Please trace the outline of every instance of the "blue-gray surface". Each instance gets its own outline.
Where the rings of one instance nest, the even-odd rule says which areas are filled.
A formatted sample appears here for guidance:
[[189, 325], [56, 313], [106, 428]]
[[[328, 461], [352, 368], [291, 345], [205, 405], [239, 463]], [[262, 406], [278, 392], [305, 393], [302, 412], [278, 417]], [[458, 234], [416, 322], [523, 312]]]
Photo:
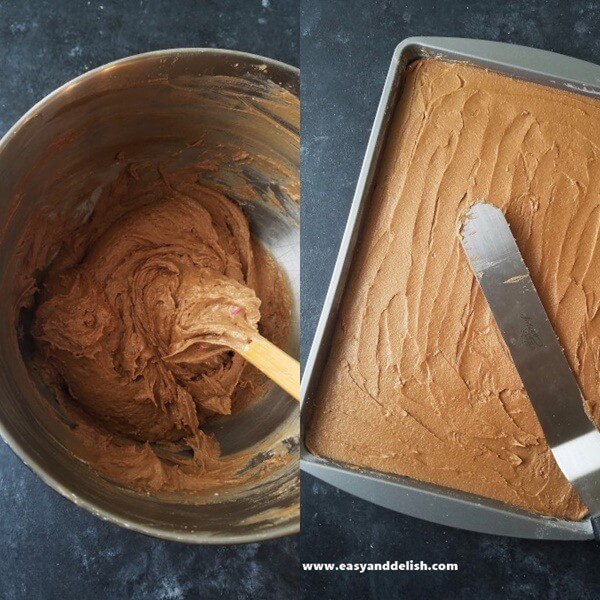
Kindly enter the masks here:
[[[297, 540], [292, 538], [266, 543], [233, 547], [203, 548], [157, 540], [121, 529], [91, 516], [48, 488], [19, 461], [5, 444], [0, 441], [0, 599], [138, 598], [144, 599], [231, 598], [292, 598], [298, 589]], [[18, 0], [0, 2], [0, 134], [4, 133], [26, 109], [62, 83], [91, 68], [123, 56], [162, 48], [192, 46], [220, 47], [244, 50], [298, 65], [298, 12], [295, 0], [204, 0], [200, 2], [159, 0], [113, 1], [53, 0], [26, 2]]]
[[[375, 111], [394, 47], [404, 38], [415, 35], [457, 36], [505, 41], [542, 48], [600, 63], [600, 2], [592, 0], [550, 1], [539, 0], [407, 1], [377, 0], [303, 0], [301, 4], [302, 132], [302, 309], [303, 358], [307, 354], [332, 270]], [[340, 571], [303, 578], [307, 598], [462, 598], [596, 598], [600, 592], [600, 547], [594, 543], [560, 543], [527, 541], [482, 535], [447, 528], [399, 515], [344, 493], [305, 474], [302, 480], [302, 559], [313, 561], [359, 562], [414, 559], [430, 562], [459, 562], [458, 573], [374, 573], [362, 575]]]

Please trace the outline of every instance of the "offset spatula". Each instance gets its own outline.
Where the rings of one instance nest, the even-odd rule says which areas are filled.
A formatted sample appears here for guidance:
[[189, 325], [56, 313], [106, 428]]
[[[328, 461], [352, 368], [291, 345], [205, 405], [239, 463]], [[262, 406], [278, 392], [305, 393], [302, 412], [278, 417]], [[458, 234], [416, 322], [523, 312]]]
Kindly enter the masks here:
[[586, 413], [580, 389], [542, 304], [502, 211], [489, 204], [479, 203], [474, 205], [465, 213], [460, 235], [462, 245], [534, 408], [548, 443], [559, 467], [578, 493], [589, 510], [596, 537], [600, 537], [600, 434]]

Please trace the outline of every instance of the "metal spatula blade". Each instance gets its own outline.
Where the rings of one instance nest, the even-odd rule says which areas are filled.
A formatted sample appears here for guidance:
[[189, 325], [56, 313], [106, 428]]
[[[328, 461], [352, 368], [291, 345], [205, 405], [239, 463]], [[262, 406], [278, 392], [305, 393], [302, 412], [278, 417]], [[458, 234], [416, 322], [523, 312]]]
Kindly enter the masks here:
[[489, 204], [479, 203], [474, 205], [465, 213], [460, 238], [465, 252], [537, 415], [548, 443], [559, 467], [579, 494], [592, 516], [600, 515], [600, 434], [585, 412], [582, 394], [542, 304], [502, 211]]

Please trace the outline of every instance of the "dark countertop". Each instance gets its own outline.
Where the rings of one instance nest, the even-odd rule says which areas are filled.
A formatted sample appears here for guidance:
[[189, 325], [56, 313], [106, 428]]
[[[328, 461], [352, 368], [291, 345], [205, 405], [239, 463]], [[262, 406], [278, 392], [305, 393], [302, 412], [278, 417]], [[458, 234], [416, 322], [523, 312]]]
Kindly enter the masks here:
[[[298, 584], [297, 538], [243, 546], [197, 547], [158, 540], [119, 528], [94, 517], [57, 494], [29, 471], [4, 443], [0, 442], [0, 599], [128, 598], [177, 600], [186, 598], [287, 599], [293, 597]], [[221, 47], [248, 51], [298, 65], [298, 13], [295, 0], [205, 0], [201, 2], [160, 0], [116, 1], [45, 0], [26, 2], [13, 0], [0, 3], [0, 75], [0, 136], [37, 100], [76, 75], [114, 59], [141, 52], [170, 47]]]
[[[600, 63], [600, 2], [592, 0], [561, 2], [542, 0], [481, 0], [441, 2], [437, 0], [392, 1], [388, 0], [304, 0], [301, 12], [302, 120], [302, 357], [306, 358], [334, 264], [375, 111], [394, 48], [404, 38], [415, 35], [455, 36], [497, 40], [533, 46]], [[460, 571], [453, 573], [323, 573], [302, 579], [306, 596], [325, 600], [342, 597], [355, 598], [594, 598], [600, 593], [600, 546], [595, 543], [565, 543], [528, 541], [464, 532], [403, 516], [355, 498], [303, 473], [302, 480], [302, 535], [301, 556], [304, 561], [379, 562], [410, 559], [431, 562], [459, 562]]]

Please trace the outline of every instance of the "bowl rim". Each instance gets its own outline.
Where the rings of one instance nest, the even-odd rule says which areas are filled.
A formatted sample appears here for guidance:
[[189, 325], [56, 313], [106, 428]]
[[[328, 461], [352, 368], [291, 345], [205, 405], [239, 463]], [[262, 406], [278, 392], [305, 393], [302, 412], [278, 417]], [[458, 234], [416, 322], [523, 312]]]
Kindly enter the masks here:
[[[226, 545], [262, 542], [299, 533], [300, 529], [299, 513], [297, 518], [288, 523], [260, 531], [237, 534], [209, 534], [200, 531], [192, 532], [172, 530], [158, 525], [147, 525], [128, 519], [109, 509], [99, 507], [92, 501], [82, 498], [45, 471], [36, 458], [24, 449], [0, 420], [0, 435], [11, 449], [29, 469], [37, 475], [44, 483], [64, 497], [93, 515], [127, 529], [153, 537], [171, 541], [200, 545]], [[298, 89], [294, 91], [299, 97], [299, 68], [275, 59], [251, 53], [228, 49], [195, 47], [184, 47], [156, 50], [127, 56], [98, 66], [69, 80], [39, 100], [16, 121], [0, 139], [0, 154], [26, 122], [40, 114], [47, 105], [73, 85], [78, 85], [116, 66], [159, 58], [166, 58], [184, 55], [193, 56], [207, 55], [237, 58], [266, 65], [298, 79]]]

